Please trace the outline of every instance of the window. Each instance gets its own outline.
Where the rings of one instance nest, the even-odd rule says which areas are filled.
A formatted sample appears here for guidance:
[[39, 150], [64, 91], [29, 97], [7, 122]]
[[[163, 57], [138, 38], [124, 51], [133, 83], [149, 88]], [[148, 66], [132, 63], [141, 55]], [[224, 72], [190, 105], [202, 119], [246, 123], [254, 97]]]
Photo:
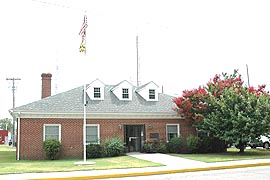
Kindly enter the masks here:
[[149, 89], [149, 99], [155, 99], [155, 90], [153, 89]]
[[45, 124], [44, 127], [44, 134], [43, 139], [44, 141], [48, 139], [49, 138], [53, 138], [58, 140], [61, 141], [61, 125], [59, 124]]
[[94, 88], [94, 98], [101, 98], [101, 93], [100, 88]]
[[129, 93], [127, 88], [123, 88], [122, 91], [122, 98], [125, 99], [129, 99]]
[[175, 137], [179, 137], [179, 124], [168, 124], [166, 125], [167, 141], [171, 141], [169, 140]]
[[87, 125], [86, 128], [86, 143], [89, 144], [99, 144], [100, 135], [99, 134], [99, 125]]

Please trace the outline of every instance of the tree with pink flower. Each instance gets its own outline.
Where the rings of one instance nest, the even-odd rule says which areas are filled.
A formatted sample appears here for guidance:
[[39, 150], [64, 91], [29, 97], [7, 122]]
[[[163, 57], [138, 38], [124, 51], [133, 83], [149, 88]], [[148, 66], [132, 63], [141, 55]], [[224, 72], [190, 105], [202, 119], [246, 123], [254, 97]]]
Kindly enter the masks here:
[[249, 141], [253, 140], [261, 135], [266, 135], [270, 134], [270, 95], [265, 89], [267, 85], [262, 85], [257, 88], [245, 86], [240, 75], [236, 69], [233, 74], [222, 73], [222, 75], [215, 75], [204, 87], [200, 87], [196, 89], [183, 91], [182, 96], [174, 99], [174, 103], [176, 104], [175, 110], [189, 122], [201, 132], [206, 133], [223, 141], [235, 144], [240, 150], [240, 152], [244, 152], [245, 147]]

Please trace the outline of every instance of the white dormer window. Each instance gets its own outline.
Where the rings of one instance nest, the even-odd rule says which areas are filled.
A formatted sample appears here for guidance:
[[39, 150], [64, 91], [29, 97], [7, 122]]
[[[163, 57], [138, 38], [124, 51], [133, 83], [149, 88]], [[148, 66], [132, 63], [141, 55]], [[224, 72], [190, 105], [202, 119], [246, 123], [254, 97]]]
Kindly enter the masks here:
[[125, 80], [121, 82], [113, 87], [111, 90], [116, 97], [120, 100], [127, 101], [131, 101], [132, 99], [132, 92], [133, 86], [127, 81]]
[[149, 99], [154, 100], [155, 100], [155, 96], [156, 98], [155, 93], [155, 89], [149, 89]]
[[126, 88], [122, 88], [122, 98], [125, 99], [129, 99], [129, 91], [128, 90], [130, 89]]
[[87, 94], [91, 100], [104, 100], [104, 89], [105, 85], [99, 80], [98, 79], [89, 84], [89, 86], [87, 88]]
[[151, 81], [151, 82], [148, 83], [141, 86], [137, 88], [136, 92], [147, 101], [158, 101], [158, 87], [155, 83]]

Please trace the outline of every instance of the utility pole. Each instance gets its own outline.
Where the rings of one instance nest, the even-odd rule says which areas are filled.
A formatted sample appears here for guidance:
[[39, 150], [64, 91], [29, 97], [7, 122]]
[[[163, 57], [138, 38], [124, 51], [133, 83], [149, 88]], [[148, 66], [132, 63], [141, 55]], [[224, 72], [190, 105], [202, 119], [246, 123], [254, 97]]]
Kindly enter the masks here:
[[[13, 101], [13, 110], [15, 107], [15, 92], [16, 88], [15, 85], [15, 81], [20, 80], [21, 80], [20, 78], [16, 78], [12, 77], [14, 78], [6, 78], [6, 80], [11, 80], [12, 82], [12, 87]], [[16, 132], [15, 127], [15, 118], [13, 115], [13, 128], [12, 143], [13, 147], [15, 147], [15, 136]]]

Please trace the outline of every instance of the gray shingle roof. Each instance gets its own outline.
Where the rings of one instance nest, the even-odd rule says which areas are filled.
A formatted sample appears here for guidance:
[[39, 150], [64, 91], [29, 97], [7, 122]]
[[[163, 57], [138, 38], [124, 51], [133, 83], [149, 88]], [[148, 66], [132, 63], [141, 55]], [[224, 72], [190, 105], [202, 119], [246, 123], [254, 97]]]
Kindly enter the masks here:
[[[154, 102], [144, 100], [139, 94], [135, 92], [136, 88], [137, 87], [133, 87], [132, 97], [132, 101], [122, 101], [117, 98], [110, 90], [115, 86], [109, 85], [105, 85], [104, 93], [104, 100], [92, 100], [87, 97], [87, 112], [100, 113], [169, 113], [173, 112], [172, 108], [174, 107], [173, 98], [175, 97], [168, 95], [159, 93], [159, 100]], [[15, 112], [27, 112], [50, 113], [78, 113], [83, 112], [83, 85], [74, 89], [45, 98], [22, 106], [18, 107], [13, 110]]]

